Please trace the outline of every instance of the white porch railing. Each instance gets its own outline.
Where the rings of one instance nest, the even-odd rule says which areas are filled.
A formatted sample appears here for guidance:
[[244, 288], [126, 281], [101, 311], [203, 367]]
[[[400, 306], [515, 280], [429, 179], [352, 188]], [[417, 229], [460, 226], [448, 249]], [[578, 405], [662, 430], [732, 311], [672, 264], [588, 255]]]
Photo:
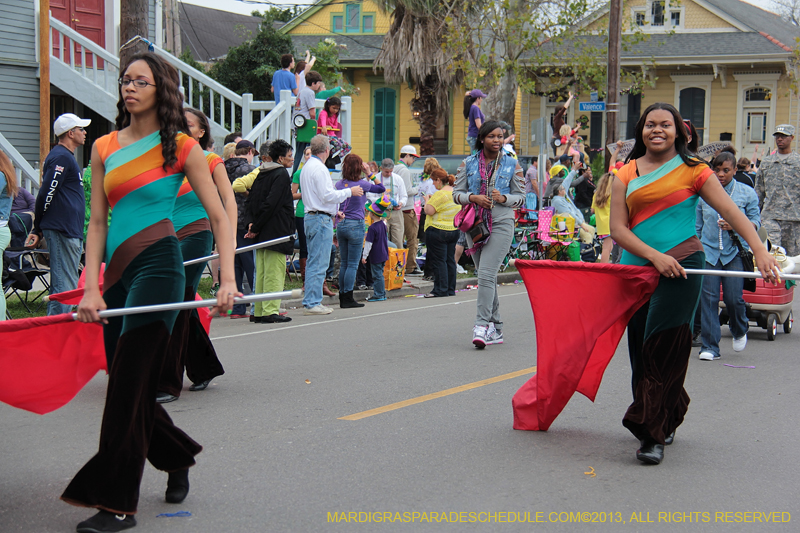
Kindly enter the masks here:
[[[270, 111], [266, 116], [262, 115], [261, 119], [244, 138], [251, 141], [258, 148], [263, 143], [269, 140], [282, 139], [286, 140], [295, 147], [293, 136], [291, 132], [292, 128], [291, 118], [294, 106], [295, 96], [288, 90], [282, 90], [281, 95], [281, 101], [276, 107], [272, 101], [268, 102]], [[341, 97], [342, 103], [339, 119], [342, 126], [342, 136], [345, 141], [351, 143], [351, 133], [352, 101], [351, 97]], [[324, 107], [325, 100], [317, 99], [315, 103], [317, 116]], [[253, 102], [254, 106], [263, 102]]]
[[34, 169], [4, 136], [1, 132], [0, 135], [0, 148], [8, 155], [15, 167], [17, 184], [30, 192], [35, 196], [40, 186], [40, 176], [38, 171]]
[[111, 122], [115, 121], [117, 113], [119, 66], [119, 59], [102, 47], [51, 16], [50, 21], [51, 30], [50, 41], [50, 70], [51, 82], [72, 97], [88, 106]]
[[[292, 142], [291, 119], [295, 98], [289, 90], [281, 94], [281, 104], [276, 106], [275, 101], [254, 101], [251, 93], [239, 95], [217, 82], [204, 73], [185, 63], [158, 46], [154, 46], [154, 52], [178, 70], [186, 105], [199, 109], [207, 115], [211, 124], [212, 136], [218, 140], [233, 131], [242, 131], [244, 137], [258, 146], [265, 141], [280, 138]], [[50, 20], [51, 30], [51, 82], [77, 100], [88, 106], [113, 123], [116, 119], [120, 70], [119, 58], [51, 16]], [[350, 143], [352, 103], [350, 97], [343, 97], [340, 115], [343, 138]], [[324, 100], [316, 100], [317, 112], [323, 109]]]

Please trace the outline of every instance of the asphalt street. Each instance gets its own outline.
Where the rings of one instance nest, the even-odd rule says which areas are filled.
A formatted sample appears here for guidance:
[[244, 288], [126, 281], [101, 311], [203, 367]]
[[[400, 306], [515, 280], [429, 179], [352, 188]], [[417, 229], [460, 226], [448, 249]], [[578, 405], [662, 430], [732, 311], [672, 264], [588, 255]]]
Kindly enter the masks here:
[[[769, 343], [765, 331], [753, 326], [745, 352], [733, 353], [728, 327], [723, 327], [722, 360], [700, 362], [694, 350], [685, 387], [692, 399], [687, 416], [661, 466], [644, 466], [634, 458], [638, 443], [620, 422], [631, 399], [630, 372], [624, 336], [594, 403], [577, 394], [547, 433], [512, 430], [511, 396], [532, 374], [535, 363], [535, 327], [523, 285], [500, 288], [505, 344], [478, 351], [470, 344], [476, 293], [471, 290], [443, 299], [399, 298], [321, 317], [304, 317], [299, 310], [289, 311], [294, 320], [286, 325], [256, 325], [243, 320], [215, 319], [210, 333], [227, 372], [203, 392], [188, 392], [188, 379], [180, 400], [166, 406], [176, 423], [205, 447], [190, 475], [191, 493], [181, 505], [165, 504], [166, 475], [146, 464], [135, 532], [499, 531], [800, 531], [798, 466], [791, 450], [800, 440], [798, 370], [800, 366], [800, 334], [782, 334]], [[68, 505], [57, 499], [72, 476], [96, 451], [107, 377], [98, 374], [66, 407], [42, 417], [0, 404], [0, 532], [69, 532], [95, 511]], [[570, 321], [570, 308], [578, 302], [565, 302], [552, 312], [564, 314], [562, 336], [581, 325]], [[180, 511], [192, 513], [188, 516], [157, 516]], [[340, 419], [367, 411], [369, 416]]]

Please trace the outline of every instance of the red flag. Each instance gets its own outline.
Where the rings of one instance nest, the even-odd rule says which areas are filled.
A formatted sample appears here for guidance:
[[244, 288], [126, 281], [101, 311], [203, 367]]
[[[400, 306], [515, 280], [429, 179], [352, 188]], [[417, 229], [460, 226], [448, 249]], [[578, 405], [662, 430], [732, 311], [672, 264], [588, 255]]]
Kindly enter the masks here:
[[630, 318], [650, 297], [658, 284], [659, 274], [655, 268], [647, 267], [592, 263], [518, 260], [515, 264], [522, 277], [529, 295], [535, 321], [537, 350], [537, 372], [517, 391], [512, 400], [514, 416], [514, 429], [546, 431], [577, 390], [594, 402], [604, 371], [614, 354]]
[[46, 414], [59, 408], [69, 402], [98, 371], [107, 369], [102, 326], [98, 323], [84, 323], [73, 320], [70, 313], [52, 316], [0, 321], [0, 396], [0, 401], [19, 408], [39, 414]]
[[[202, 307], [197, 309], [198, 316], [201, 323], [207, 335], [209, 335], [212, 316], [209, 308]], [[196, 292], [195, 301], [200, 301], [203, 299]]]
[[[77, 288], [73, 290], [67, 291], [61, 293], [51, 294], [47, 297], [48, 301], [56, 301], [62, 304], [69, 305], [78, 305], [83, 297], [85, 284], [85, 268], [81, 273], [78, 283]], [[99, 274], [99, 288], [102, 295], [105, 264], [101, 262]]]

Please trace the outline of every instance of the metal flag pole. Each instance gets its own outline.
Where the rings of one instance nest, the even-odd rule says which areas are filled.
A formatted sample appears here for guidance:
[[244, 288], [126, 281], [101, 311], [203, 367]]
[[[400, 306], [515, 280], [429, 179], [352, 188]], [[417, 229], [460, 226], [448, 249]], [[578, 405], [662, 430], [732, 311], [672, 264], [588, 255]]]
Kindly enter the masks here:
[[[687, 274], [691, 274], [706, 275], [724, 277], [753, 278], [763, 278], [762, 274], [759, 272], [733, 271], [714, 270], [696, 269], [684, 269]], [[800, 280], [800, 275], [796, 274], [786, 274], [780, 273], [780, 279], [796, 280]]]
[[[136, 314], [168, 311], [193, 309], [203, 307], [214, 307], [217, 303], [217, 299], [208, 299], [164, 304], [160, 304], [127, 308], [123, 308], [100, 311], [98, 315], [102, 318], [108, 318]], [[295, 290], [270, 293], [265, 293], [236, 298], [234, 300], [234, 304], [243, 304], [271, 300], [296, 299], [302, 296], [302, 289], [293, 289]], [[77, 320], [77, 313], [72, 313], [73, 320]]]
[[[295, 235], [290, 235], [243, 247], [235, 249], [235, 254], [238, 254], [289, 241], [295, 239]], [[213, 254], [211, 255], [183, 262], [183, 266], [187, 266], [215, 259], [219, 257], [219, 254]]]

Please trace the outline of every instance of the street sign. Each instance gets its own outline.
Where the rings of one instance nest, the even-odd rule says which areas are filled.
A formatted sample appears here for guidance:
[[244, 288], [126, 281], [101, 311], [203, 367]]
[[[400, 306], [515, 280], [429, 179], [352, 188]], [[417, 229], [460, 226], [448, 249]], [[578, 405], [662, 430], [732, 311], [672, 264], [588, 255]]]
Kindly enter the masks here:
[[579, 102], [579, 111], [584, 112], [606, 112], [606, 102]]
[[599, 98], [598, 92], [596, 91], [592, 91], [590, 94], [590, 101], [593, 102], [598, 102]]
[[552, 135], [549, 131], [549, 121], [544, 117], [532, 121], [531, 126], [530, 144], [533, 146], [538, 145], [542, 145], [546, 146], [549, 140]]

